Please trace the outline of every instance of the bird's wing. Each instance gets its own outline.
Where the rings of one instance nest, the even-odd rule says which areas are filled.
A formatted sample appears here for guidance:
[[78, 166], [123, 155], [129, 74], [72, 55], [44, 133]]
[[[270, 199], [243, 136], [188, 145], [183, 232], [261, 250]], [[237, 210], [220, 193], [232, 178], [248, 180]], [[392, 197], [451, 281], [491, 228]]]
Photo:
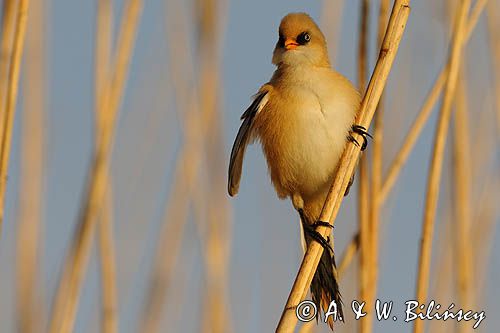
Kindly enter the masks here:
[[240, 127], [232, 148], [230, 159], [228, 174], [228, 192], [230, 196], [235, 196], [238, 192], [242, 169], [242, 164], [246, 147], [250, 140], [253, 122], [256, 115], [265, 105], [268, 100], [268, 89], [261, 89], [255, 96], [254, 100], [241, 117], [243, 121]]

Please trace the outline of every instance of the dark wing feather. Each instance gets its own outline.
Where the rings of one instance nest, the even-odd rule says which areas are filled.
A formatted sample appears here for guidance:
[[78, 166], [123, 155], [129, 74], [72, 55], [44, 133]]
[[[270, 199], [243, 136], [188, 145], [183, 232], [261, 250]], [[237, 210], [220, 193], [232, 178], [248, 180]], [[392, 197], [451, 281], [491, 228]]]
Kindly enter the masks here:
[[240, 127], [232, 148], [230, 159], [228, 174], [228, 192], [231, 197], [238, 193], [239, 185], [242, 171], [242, 167], [244, 155], [250, 136], [254, 118], [258, 111], [260, 104], [265, 96], [267, 95], [267, 91], [264, 91], [257, 94], [253, 102], [243, 114], [240, 118], [244, 121]]

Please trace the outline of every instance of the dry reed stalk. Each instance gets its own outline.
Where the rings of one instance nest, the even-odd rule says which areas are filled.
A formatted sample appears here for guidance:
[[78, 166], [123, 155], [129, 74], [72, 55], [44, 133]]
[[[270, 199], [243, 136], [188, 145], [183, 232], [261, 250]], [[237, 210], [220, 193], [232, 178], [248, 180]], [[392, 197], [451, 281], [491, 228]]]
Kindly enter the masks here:
[[[369, 201], [370, 193], [368, 173], [368, 155], [362, 154], [359, 161], [358, 182], [358, 211], [360, 242], [360, 250], [359, 263], [360, 267], [359, 276], [359, 281], [360, 299], [369, 301], [370, 262], [370, 252]], [[360, 2], [360, 24], [358, 46], [358, 89], [362, 94], [366, 88], [366, 79], [368, 75], [367, 67], [368, 39], [370, 0], [364, 0]], [[372, 316], [369, 312], [364, 320], [359, 322], [360, 326], [361, 333], [369, 333], [371, 329]]]
[[[380, 192], [382, 177], [383, 145], [383, 122], [384, 106], [383, 108], [384, 95], [382, 95], [376, 112], [374, 118], [374, 122], [372, 150], [371, 191], [369, 213], [370, 229], [369, 227], [370, 247], [369, 252], [371, 260], [370, 266], [369, 287], [369, 296], [367, 300], [367, 304], [374, 304], [377, 292], [378, 276], [379, 229], [380, 209]], [[381, 47], [388, 18], [389, 0], [381, 0], [379, 7], [379, 11], [377, 37], [377, 48]], [[374, 321], [370, 321], [371, 326]]]
[[[139, 327], [140, 332], [149, 333], [158, 332], [160, 328], [162, 311], [166, 299], [175, 265], [181, 249], [184, 228], [187, 221], [187, 210], [189, 201], [193, 194], [199, 181], [199, 174], [202, 161], [202, 152], [203, 140], [206, 130], [205, 126], [207, 118], [206, 113], [199, 114], [196, 92], [190, 84], [195, 79], [194, 74], [189, 70], [194, 66], [185, 58], [189, 51], [188, 44], [189, 38], [185, 26], [179, 22], [182, 9], [176, 1], [174, 7], [169, 0], [166, 7], [167, 21], [173, 23], [165, 30], [169, 40], [176, 42], [176, 47], [169, 47], [170, 57], [169, 68], [176, 79], [174, 85], [176, 98], [178, 105], [179, 116], [183, 121], [183, 132], [184, 141], [182, 149], [178, 157], [173, 178], [174, 182], [170, 189], [168, 199], [162, 219], [163, 223], [159, 238], [144, 307], [141, 316]], [[173, 13], [177, 13], [174, 17]]]
[[226, 10], [218, 0], [198, 0], [197, 3], [199, 43], [200, 80], [199, 91], [201, 112], [207, 115], [206, 124], [206, 152], [208, 171], [209, 175], [205, 198], [208, 198], [208, 221], [205, 246], [206, 288], [204, 312], [202, 316], [202, 331], [223, 332], [231, 331], [227, 291], [229, 285], [228, 272], [228, 264], [230, 249], [231, 224], [228, 215], [228, 198], [221, 184], [225, 184], [225, 159], [222, 118], [220, 112], [219, 97], [221, 93], [219, 54], [221, 37], [220, 32], [221, 21], [217, 19], [218, 12]]
[[[104, 333], [113, 333], [118, 332], [118, 311], [116, 284], [116, 260], [114, 238], [112, 205], [113, 199], [109, 169], [106, 177], [107, 189], [102, 206], [102, 210], [98, 218], [98, 233], [99, 253], [101, 272], [101, 285], [102, 293], [101, 300], [102, 304], [101, 313], [101, 331]], [[109, 74], [110, 61], [113, 42], [112, 34], [113, 16], [112, 4], [111, 0], [100, 0], [97, 6], [95, 57], [95, 90], [94, 94], [95, 102], [95, 140], [96, 144], [102, 132], [102, 116], [99, 110], [99, 97], [104, 88], [106, 80]]]
[[50, 332], [71, 332], [74, 324], [80, 292], [88, 261], [98, 215], [101, 211], [106, 192], [107, 180], [112, 142], [114, 135], [117, 114], [123, 93], [133, 48], [139, 19], [143, 4], [142, 0], [130, 0], [126, 4], [121, 24], [116, 53], [114, 60], [114, 67], [106, 81], [99, 103], [100, 120], [102, 128], [95, 150], [89, 176], [87, 193], [84, 199], [75, 235], [69, 252], [56, 296], [50, 326]]
[[106, 333], [113, 333], [118, 332], [118, 308], [116, 278], [116, 262], [113, 223], [114, 219], [113, 217], [112, 192], [110, 185], [106, 192], [103, 204], [102, 212], [100, 216], [98, 235], [99, 235], [99, 249], [101, 269], [102, 306], [101, 323], [101, 332]]
[[[471, 152], [470, 148], [469, 117], [465, 68], [463, 63], [459, 71], [455, 98], [455, 104], [453, 142], [453, 168], [455, 192], [455, 200], [453, 200], [455, 214], [454, 221], [456, 221], [455, 234], [456, 253], [458, 253], [458, 260], [455, 266], [458, 279], [457, 289], [461, 308], [471, 308], [471, 291], [472, 253], [470, 246], [471, 204]], [[459, 325], [459, 330], [465, 333], [465, 325]]]
[[13, 42], [12, 38], [14, 31], [18, 6], [17, 5], [17, 0], [5, 0], [2, 4], [2, 39], [0, 47], [0, 138], [3, 137], [4, 127], [5, 126], [3, 116], [5, 105], [5, 97], [7, 93], [7, 87], [9, 79], [9, 66], [12, 58]]
[[8, 8], [9, 12], [3, 17], [7, 19], [5, 23], [7, 30], [4, 37], [8, 39], [10, 30], [8, 27], [12, 22], [10, 16], [15, 14], [16, 18], [11, 52], [5, 55], [8, 59], [4, 59], [10, 64], [4, 64], [3, 59], [1, 66], [7, 68], [7, 82], [5, 86], [6, 91], [5, 96], [5, 105], [0, 104], [0, 115], [2, 118], [1, 124], [0, 151], [0, 236], [2, 228], [4, 216], [5, 195], [7, 183], [7, 177], [9, 162], [12, 136], [18, 91], [18, 82], [24, 46], [27, 19], [29, 4], [29, 0], [18, 0], [17, 5], [17, 10], [13, 8]]
[[[435, 216], [437, 208], [442, 167], [442, 163], [449, 122], [451, 116], [452, 106], [463, 47], [465, 39], [466, 23], [467, 16], [470, 6], [470, 0], [462, 0], [458, 9], [453, 32], [452, 44], [448, 62], [449, 66], [449, 70], [437, 127], [427, 187], [427, 191], [422, 229], [421, 243], [418, 268], [417, 289], [417, 301], [422, 304], [426, 301], [428, 290], [428, 283], [429, 277]], [[419, 333], [423, 332], [423, 321], [417, 320], [414, 326], [414, 333]]]
[[[4, 0], [2, 6], [2, 19], [1, 17], [2, 29], [0, 51], [0, 116], [3, 120], [5, 110], [5, 99], [8, 82], [9, 65], [12, 58], [13, 44], [13, 39], [12, 39], [14, 31], [16, 17], [18, 6], [16, 6], [18, 0]], [[0, 138], [3, 138], [4, 128], [4, 121], [0, 122]]]
[[25, 72], [23, 81], [24, 95], [30, 97], [24, 99], [24, 109], [22, 113], [22, 127], [21, 156], [18, 218], [17, 249], [17, 312], [17, 331], [25, 333], [41, 332], [44, 304], [40, 290], [44, 284], [39, 264], [40, 259], [43, 208], [44, 158], [45, 98], [45, 40], [44, 1], [35, 1], [30, 9], [29, 26], [26, 37], [26, 53]]
[[[357, 123], [362, 126], [368, 128], [381, 95], [405, 28], [409, 13], [409, 1], [401, 0], [396, 0], [390, 17], [382, 48], [365, 96], [361, 105], [361, 110], [358, 116]], [[294, 310], [306, 294], [323, 250], [322, 246], [316, 242], [311, 242], [306, 252], [297, 276], [287, 301], [277, 328], [277, 333], [292, 332], [296, 326], [297, 320]], [[320, 217], [321, 221], [334, 221], [337, 214], [347, 186], [360, 154], [360, 149], [353, 144], [348, 144], [340, 161], [339, 169], [328, 195]], [[318, 227], [317, 230], [322, 236], [326, 237], [330, 230], [326, 227]], [[360, 137], [354, 134], [359, 139]]]

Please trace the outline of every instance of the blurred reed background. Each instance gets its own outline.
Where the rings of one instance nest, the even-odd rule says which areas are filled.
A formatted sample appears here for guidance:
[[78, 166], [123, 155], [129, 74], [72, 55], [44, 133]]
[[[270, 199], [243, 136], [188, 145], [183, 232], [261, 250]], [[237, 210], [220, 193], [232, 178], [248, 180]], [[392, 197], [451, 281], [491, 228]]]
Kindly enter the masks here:
[[[281, 17], [291, 11], [307, 11], [319, 22], [328, 40], [332, 64], [364, 91], [372, 72], [393, 1], [297, 1], [162, 0], [82, 1], [45, 0], [2, 0], [0, 75], [0, 332], [269, 332], [275, 329], [301, 259], [298, 219], [289, 203], [276, 199], [259, 149], [249, 148], [239, 196], [231, 201], [226, 193], [226, 174], [229, 149], [250, 96], [272, 75], [271, 55]], [[406, 31], [370, 132], [375, 136], [360, 162], [354, 188], [344, 202], [335, 227], [335, 245], [344, 300], [348, 308], [354, 298], [374, 305], [375, 299], [393, 300], [401, 319], [379, 323], [371, 316], [355, 322], [351, 312], [336, 332], [472, 332], [472, 323], [433, 321], [416, 325], [403, 323], [404, 302], [412, 298], [486, 311], [487, 318], [476, 331], [495, 332], [500, 322], [494, 311], [500, 306], [500, 275], [499, 242], [500, 158], [500, 0], [414, 1]], [[327, 332], [327, 325], [313, 323], [300, 326], [300, 332]]]

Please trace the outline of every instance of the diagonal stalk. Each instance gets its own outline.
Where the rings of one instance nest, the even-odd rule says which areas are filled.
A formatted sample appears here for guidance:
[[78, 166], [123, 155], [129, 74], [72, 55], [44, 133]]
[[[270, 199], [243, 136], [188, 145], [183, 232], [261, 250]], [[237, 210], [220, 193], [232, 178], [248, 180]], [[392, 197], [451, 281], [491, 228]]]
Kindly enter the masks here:
[[[2, 228], [5, 210], [5, 198], [12, 137], [19, 85], [19, 79], [21, 64], [24, 48], [26, 26], [29, 4], [29, 0], [17, 0], [17, 8], [9, 7], [10, 0], [6, 0], [5, 7], [8, 11], [4, 16], [5, 21], [3, 28], [7, 28], [2, 37], [6, 41], [1, 41], [8, 43], [10, 27], [14, 18], [10, 16], [16, 16], [13, 34], [13, 40], [10, 54], [2, 54], [0, 68], [7, 75], [5, 87], [6, 91], [4, 96], [1, 93], [0, 98], [5, 96], [5, 102], [1, 99], [0, 103], [5, 103], [5, 105], [0, 104], [0, 115], [1, 119], [0, 124], [0, 236]], [[2, 51], [4, 51], [4, 45], [2, 45]], [[3, 82], [0, 88], [4, 87]]]

